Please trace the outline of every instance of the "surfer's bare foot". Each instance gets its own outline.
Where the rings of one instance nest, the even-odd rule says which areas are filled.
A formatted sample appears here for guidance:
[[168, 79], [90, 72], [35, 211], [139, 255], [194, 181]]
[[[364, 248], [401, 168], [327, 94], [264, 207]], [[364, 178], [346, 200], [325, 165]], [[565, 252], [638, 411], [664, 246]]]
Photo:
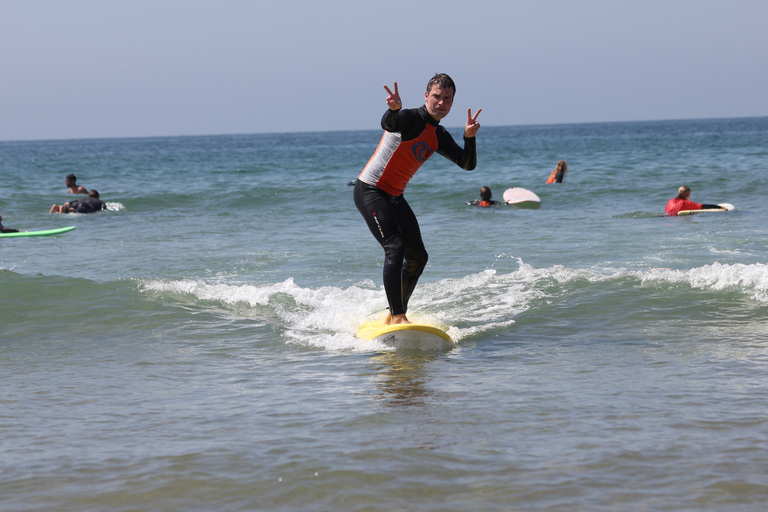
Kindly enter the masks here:
[[59, 213], [59, 207], [55, 204], [53, 204], [49, 213]]
[[389, 325], [405, 324], [409, 324], [411, 323], [407, 318], [405, 314], [396, 315], [392, 315], [388, 314], [385, 323]]

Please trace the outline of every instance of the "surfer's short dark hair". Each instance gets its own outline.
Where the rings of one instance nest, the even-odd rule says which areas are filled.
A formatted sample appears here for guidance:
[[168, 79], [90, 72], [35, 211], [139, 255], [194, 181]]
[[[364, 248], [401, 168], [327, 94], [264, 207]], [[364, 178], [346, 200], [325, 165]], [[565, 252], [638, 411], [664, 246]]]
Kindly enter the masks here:
[[73, 174], [68, 174], [66, 177], [67, 180], [72, 180], [70, 181], [76, 182], [77, 177]]
[[88, 192], [88, 197], [92, 197], [98, 199], [100, 198], [99, 192], [97, 190], [93, 189]]
[[430, 79], [427, 85], [426, 92], [429, 93], [433, 86], [437, 85], [444, 89], [451, 88], [454, 92], [455, 97], [456, 87], [454, 82], [450, 76], [444, 73], [437, 73]]

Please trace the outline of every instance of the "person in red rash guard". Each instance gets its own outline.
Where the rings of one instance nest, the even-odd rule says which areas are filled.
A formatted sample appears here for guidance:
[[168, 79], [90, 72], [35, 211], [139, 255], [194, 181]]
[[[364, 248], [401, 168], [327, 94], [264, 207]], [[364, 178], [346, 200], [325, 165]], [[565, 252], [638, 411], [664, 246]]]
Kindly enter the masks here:
[[681, 186], [678, 190], [677, 197], [669, 200], [664, 211], [666, 216], [677, 216], [681, 210], [717, 209], [725, 210], [720, 205], [702, 204], [690, 201], [691, 191], [689, 187], [685, 186]]

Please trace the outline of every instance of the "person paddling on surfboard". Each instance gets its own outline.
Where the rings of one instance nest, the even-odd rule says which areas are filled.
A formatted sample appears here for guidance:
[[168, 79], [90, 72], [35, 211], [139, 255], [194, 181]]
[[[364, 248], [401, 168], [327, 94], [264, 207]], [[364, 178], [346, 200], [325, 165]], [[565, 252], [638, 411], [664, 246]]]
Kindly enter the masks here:
[[475, 137], [480, 127], [477, 118], [482, 109], [478, 109], [474, 116], [468, 108], [463, 150], [439, 122], [450, 113], [456, 89], [454, 82], [447, 74], [437, 74], [428, 81], [425, 96], [425, 104], [419, 108], [403, 109], [397, 83], [394, 83], [394, 93], [385, 84], [387, 109], [380, 122], [385, 131], [378, 147], [357, 179], [354, 191], [354, 201], [373, 235], [384, 249], [383, 282], [389, 306], [386, 324], [410, 323], [406, 316], [408, 302], [428, 259], [416, 217], [403, 196], [407, 184], [423, 163], [436, 151], [469, 172], [474, 169], [477, 161]]
[[689, 200], [691, 193], [690, 187], [682, 186], [678, 190], [678, 195], [674, 198], [669, 200], [664, 211], [666, 216], [677, 216], [681, 210], [699, 210], [704, 209], [727, 210], [719, 205], [703, 204], [697, 203]]
[[96, 189], [89, 191], [87, 198], [74, 200], [67, 202], [60, 206], [53, 204], [50, 210], [50, 213], [88, 213], [106, 210], [106, 204], [99, 199], [101, 197]]
[[10, 228], [5, 228], [2, 224], [2, 215], [0, 215], [0, 233], [15, 233], [19, 232], [19, 230]]

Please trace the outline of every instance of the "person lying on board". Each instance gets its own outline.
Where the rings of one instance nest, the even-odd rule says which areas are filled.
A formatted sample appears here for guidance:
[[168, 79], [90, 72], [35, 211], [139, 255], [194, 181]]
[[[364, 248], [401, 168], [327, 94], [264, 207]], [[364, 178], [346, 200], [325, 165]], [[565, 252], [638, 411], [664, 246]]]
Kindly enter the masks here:
[[480, 196], [482, 198], [471, 201], [469, 201], [465, 204], [472, 206], [487, 207], [499, 205], [499, 202], [491, 200], [492, 192], [490, 188], [485, 186], [481, 188]]
[[547, 184], [556, 183], [562, 183], [564, 177], [567, 172], [567, 164], [565, 160], [561, 160], [557, 163], [556, 167], [552, 172], [546, 182]]
[[0, 233], [14, 233], [19, 232], [19, 230], [10, 228], [5, 228], [2, 224], [2, 215], [0, 215]]
[[719, 205], [697, 203], [689, 200], [691, 195], [691, 191], [689, 187], [685, 186], [681, 186], [678, 190], [678, 195], [674, 198], [669, 200], [664, 211], [666, 216], [677, 216], [681, 210], [695, 210], [708, 209], [727, 210]]
[[76, 184], [76, 176], [73, 174], [68, 174], [65, 179], [65, 183], [69, 190], [69, 194], [88, 194], [88, 190], [83, 186]]
[[59, 206], [55, 204], [51, 207], [50, 213], [88, 213], [100, 211], [107, 209], [106, 204], [99, 199], [99, 193], [95, 190], [88, 191], [88, 197], [83, 199], [78, 199], [64, 203], [63, 205]]

